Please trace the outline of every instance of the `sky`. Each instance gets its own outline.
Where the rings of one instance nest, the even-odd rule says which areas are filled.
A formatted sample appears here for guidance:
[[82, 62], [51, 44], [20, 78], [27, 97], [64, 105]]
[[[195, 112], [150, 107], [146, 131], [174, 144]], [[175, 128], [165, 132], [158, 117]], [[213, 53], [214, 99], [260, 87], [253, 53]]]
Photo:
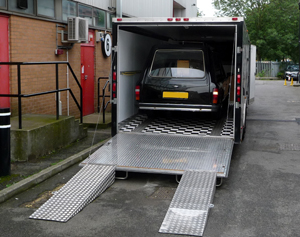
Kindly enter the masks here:
[[212, 4], [212, 0], [197, 0], [197, 6], [199, 10], [200, 13], [202, 11], [205, 15], [205, 17], [210, 17], [214, 16], [214, 12], [215, 10]]

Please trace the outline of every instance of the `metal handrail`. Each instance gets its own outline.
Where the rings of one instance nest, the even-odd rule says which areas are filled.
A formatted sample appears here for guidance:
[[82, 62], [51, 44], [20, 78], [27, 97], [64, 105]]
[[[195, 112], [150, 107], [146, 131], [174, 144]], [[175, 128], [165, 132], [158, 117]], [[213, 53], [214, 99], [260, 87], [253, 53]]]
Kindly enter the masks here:
[[[102, 101], [103, 115], [103, 123], [105, 123], [105, 111], [107, 107], [110, 102], [110, 99], [105, 105], [105, 97], [110, 97], [110, 95], [105, 95], [105, 92], [106, 88], [109, 84], [109, 78], [107, 77], [99, 77], [98, 79], [98, 114], [100, 111], [100, 100], [99, 98], [102, 97]], [[100, 81], [101, 79], [105, 79], [107, 80], [102, 90], [102, 95], [100, 95]]]
[[[21, 100], [24, 96], [24, 98], [53, 93], [56, 93], [56, 117], [57, 121], [59, 118], [59, 92], [62, 91], [69, 91], [78, 108], [80, 112], [80, 121], [82, 124], [83, 120], [83, 112], [82, 114], [83, 109], [82, 92], [82, 88], [69, 62], [65, 61], [54, 61], [52, 62], [0, 62], [0, 65], [17, 65], [18, 85], [18, 94], [0, 94], [0, 97], [18, 97], [18, 109], [19, 125], [19, 129], [22, 129], [22, 102]], [[37, 93], [31, 94], [22, 94], [21, 91], [21, 65], [47, 65], [50, 64], [55, 64], [56, 78], [56, 89], [54, 90]], [[60, 89], [59, 88], [58, 63], [59, 64], [66, 64], [71, 72], [80, 90], [80, 105], [78, 102], [75, 96], [70, 88], [66, 88]]]

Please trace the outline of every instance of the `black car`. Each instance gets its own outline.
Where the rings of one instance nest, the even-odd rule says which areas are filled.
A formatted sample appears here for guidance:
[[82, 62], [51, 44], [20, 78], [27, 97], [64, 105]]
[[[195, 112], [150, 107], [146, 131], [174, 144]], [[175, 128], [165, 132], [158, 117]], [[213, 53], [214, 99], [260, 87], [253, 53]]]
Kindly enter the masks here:
[[212, 48], [204, 44], [197, 45], [165, 45], [155, 46], [150, 53], [144, 72], [136, 88], [136, 97], [140, 110], [157, 110], [180, 111], [207, 112], [216, 112], [218, 115], [228, 100], [229, 90], [229, 78], [226, 76], [218, 54], [214, 52]]
[[298, 80], [299, 66], [300, 65], [291, 65], [287, 66], [287, 67], [285, 71], [285, 79], [289, 80], [293, 79], [294, 80]]

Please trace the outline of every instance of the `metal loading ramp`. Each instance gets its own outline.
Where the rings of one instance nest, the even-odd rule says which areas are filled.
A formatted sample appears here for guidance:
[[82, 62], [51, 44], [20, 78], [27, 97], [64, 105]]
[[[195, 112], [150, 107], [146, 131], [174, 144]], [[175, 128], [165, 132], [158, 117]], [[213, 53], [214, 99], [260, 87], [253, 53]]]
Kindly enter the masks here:
[[216, 173], [207, 171], [185, 171], [182, 177], [168, 210], [160, 229], [159, 232], [163, 233], [202, 236], [205, 228], [208, 216], [209, 210], [212, 206], [213, 197], [215, 192], [216, 182]]
[[181, 175], [187, 170], [195, 170], [210, 171], [214, 170], [217, 174], [217, 177], [227, 177], [234, 143], [232, 139], [221, 137], [177, 136], [179, 135], [162, 135], [135, 133], [119, 133], [115, 136], [83, 162], [81, 164], [115, 165], [117, 171], [142, 172]]
[[28, 218], [34, 219], [47, 220], [61, 222], [66, 222], [75, 215], [82, 210], [85, 206], [91, 202], [102, 193], [110, 186], [112, 185], [115, 180], [115, 167], [111, 166], [91, 165], [89, 164], [84, 167], [57, 192], [44, 204]]

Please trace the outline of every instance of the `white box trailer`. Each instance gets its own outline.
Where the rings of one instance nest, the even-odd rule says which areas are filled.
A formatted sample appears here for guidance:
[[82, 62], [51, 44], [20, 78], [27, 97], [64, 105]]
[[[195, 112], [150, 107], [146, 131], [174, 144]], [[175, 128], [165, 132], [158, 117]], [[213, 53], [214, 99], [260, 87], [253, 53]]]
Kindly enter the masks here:
[[[180, 182], [161, 227], [158, 232], [202, 236], [213, 200], [217, 178], [221, 179], [228, 176], [232, 152], [234, 144], [241, 143], [245, 131], [247, 107], [254, 95], [250, 90], [250, 71], [250, 43], [243, 18], [115, 18], [113, 22], [113, 28], [112, 32], [113, 42], [111, 89], [112, 115], [112, 138], [82, 163], [85, 167], [56, 194], [29, 218], [66, 222], [113, 183], [115, 171], [155, 173], [177, 175], [182, 175]], [[188, 112], [182, 112], [182, 117], [150, 117], [140, 113], [135, 92], [136, 86], [141, 76], [144, 72], [144, 66], [153, 45], [172, 44], [204, 43], [210, 45], [219, 51], [223, 66], [231, 80], [228, 101], [227, 113], [218, 120], [198, 117], [190, 118]]]
[[165, 44], [177, 42], [188, 43], [201, 43], [203, 42], [211, 44], [218, 49], [221, 54], [224, 68], [228, 74], [234, 75], [231, 84], [231, 93], [229, 105], [233, 106], [233, 111], [232, 120], [234, 128], [234, 141], [236, 144], [242, 141], [246, 123], [245, 120], [247, 108], [250, 98], [250, 54], [251, 46], [247, 31], [243, 18], [122, 18], [113, 20], [113, 47], [114, 53], [112, 57], [112, 73], [113, 77], [111, 80], [113, 90], [112, 95], [112, 135], [117, 135], [121, 122], [138, 113], [138, 107], [135, 101], [135, 87], [139, 79], [152, 46], [159, 44]]

